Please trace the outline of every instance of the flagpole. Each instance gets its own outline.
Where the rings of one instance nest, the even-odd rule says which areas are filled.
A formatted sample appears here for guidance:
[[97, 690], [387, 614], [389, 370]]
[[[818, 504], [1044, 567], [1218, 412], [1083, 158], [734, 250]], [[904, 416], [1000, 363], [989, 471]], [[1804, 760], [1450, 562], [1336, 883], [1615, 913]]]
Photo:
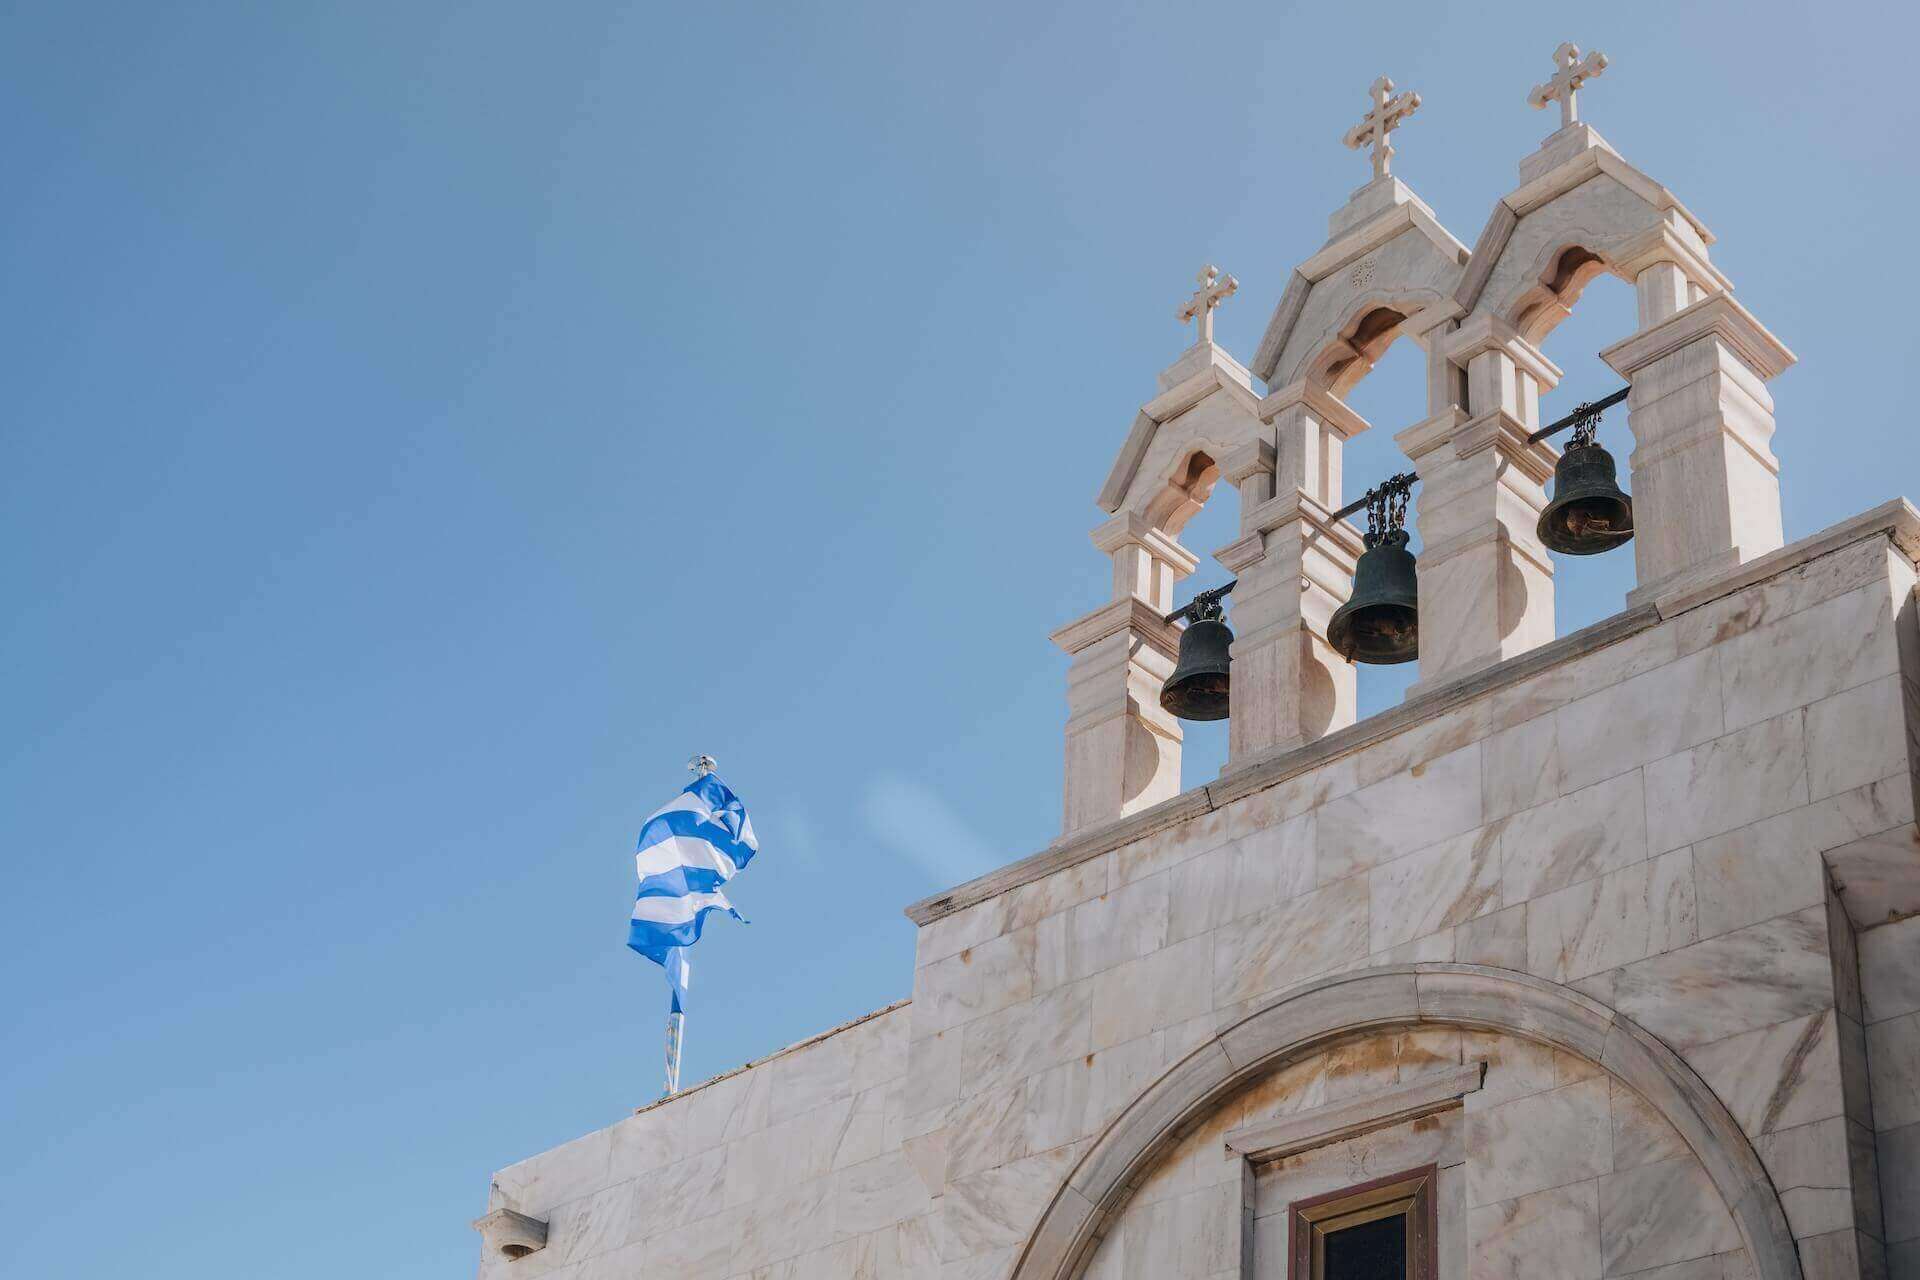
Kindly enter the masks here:
[[[665, 1091], [662, 1097], [671, 1097], [678, 1091], [682, 1057], [684, 1024], [684, 1011], [671, 1010], [667, 1022], [665, 1056]], [[712, 756], [697, 752], [689, 761], [688, 767], [698, 778], [714, 773], [717, 763]]]
[[682, 1034], [684, 1025], [684, 1012], [674, 1011], [669, 1014], [666, 1037], [665, 1097], [672, 1097], [678, 1090], [681, 1061]]

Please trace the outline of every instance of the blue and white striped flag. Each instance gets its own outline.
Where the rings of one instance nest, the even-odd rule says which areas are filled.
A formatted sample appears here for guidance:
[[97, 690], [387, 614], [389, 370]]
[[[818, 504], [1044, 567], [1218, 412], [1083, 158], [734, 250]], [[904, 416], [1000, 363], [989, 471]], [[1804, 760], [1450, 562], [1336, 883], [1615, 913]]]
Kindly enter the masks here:
[[758, 845], [743, 803], [717, 776], [709, 772], [696, 777], [676, 798], [649, 817], [639, 837], [636, 858], [639, 881], [627, 946], [663, 966], [672, 989], [672, 1012], [682, 1012], [688, 977], [686, 948], [699, 939], [706, 914], [719, 910], [745, 922], [721, 891], [721, 886], [749, 862]]

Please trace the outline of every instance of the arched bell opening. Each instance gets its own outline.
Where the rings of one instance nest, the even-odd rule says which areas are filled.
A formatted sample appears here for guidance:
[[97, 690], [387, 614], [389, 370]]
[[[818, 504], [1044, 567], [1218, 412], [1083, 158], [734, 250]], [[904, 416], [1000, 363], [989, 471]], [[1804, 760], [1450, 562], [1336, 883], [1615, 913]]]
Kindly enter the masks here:
[[[1627, 429], [1627, 406], [1621, 404], [1603, 411], [1589, 448], [1571, 431], [1552, 439], [1562, 456], [1547, 490], [1548, 505], [1539, 534], [1553, 561], [1555, 634], [1564, 635], [1617, 613], [1636, 582], [1629, 463], [1634, 441]], [[1542, 266], [1536, 288], [1513, 303], [1508, 314], [1516, 328], [1564, 371], [1560, 385], [1540, 398], [1541, 422], [1554, 421], [1619, 389], [1620, 377], [1595, 354], [1638, 328], [1637, 302], [1632, 285], [1621, 278], [1604, 255], [1579, 244], [1560, 247]]]
[[1342, 398], [1370, 374], [1381, 357], [1402, 334], [1410, 313], [1403, 308], [1381, 305], [1364, 311], [1342, 330], [1337, 340], [1329, 345], [1309, 369], [1309, 378]]
[[[1231, 483], [1221, 484], [1222, 471], [1214, 455], [1204, 445], [1189, 452], [1175, 468], [1166, 486], [1148, 507], [1147, 515], [1162, 532], [1174, 537], [1200, 560], [1194, 575], [1174, 587], [1174, 605], [1184, 604], [1197, 594], [1225, 585], [1233, 576], [1209, 554], [1238, 538], [1240, 507], [1237, 488]], [[1227, 647], [1231, 642], [1231, 597], [1224, 602], [1222, 618], [1192, 633], [1183, 632], [1181, 654], [1188, 676], [1199, 676], [1187, 689], [1188, 700], [1178, 707], [1161, 704], [1182, 720], [1181, 785], [1183, 790], [1217, 776], [1228, 761], [1229, 743], [1224, 703], [1231, 676]], [[1178, 665], [1167, 683], [1172, 686], [1182, 675]], [[1206, 718], [1194, 718], [1193, 711], [1200, 710]]]
[[1216, 459], [1202, 448], [1196, 448], [1184, 456], [1174, 469], [1161, 491], [1149, 503], [1144, 514], [1149, 523], [1169, 536], [1177, 538], [1193, 518], [1205, 507], [1216, 487], [1221, 473]]
[[[1415, 469], [1393, 437], [1396, 431], [1426, 416], [1429, 363], [1427, 352], [1415, 342], [1398, 340], [1406, 337], [1404, 324], [1392, 324], [1376, 310], [1355, 325], [1355, 335], [1367, 353], [1364, 376], [1344, 379], [1343, 401], [1377, 427], [1346, 441], [1343, 463], [1343, 500], [1350, 503], [1390, 477]], [[1357, 717], [1362, 719], [1398, 705], [1418, 676], [1417, 661], [1385, 664], [1358, 662], [1354, 689]], [[1417, 561], [1421, 546], [1415, 522], [1409, 513], [1404, 523], [1405, 549]], [[1364, 510], [1349, 519], [1364, 532], [1367, 518]]]
[[1535, 274], [1535, 283], [1509, 311], [1508, 317], [1523, 338], [1537, 346], [1569, 316], [1589, 284], [1613, 270], [1605, 257], [1583, 245], [1573, 244], [1558, 248], [1547, 257], [1546, 265]]

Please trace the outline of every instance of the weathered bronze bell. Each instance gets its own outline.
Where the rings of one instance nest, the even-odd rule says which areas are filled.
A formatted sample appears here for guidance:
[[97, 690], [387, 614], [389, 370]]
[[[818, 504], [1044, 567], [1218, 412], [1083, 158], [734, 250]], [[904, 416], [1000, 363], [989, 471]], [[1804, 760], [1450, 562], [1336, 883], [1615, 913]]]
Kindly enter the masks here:
[[1176, 667], [1164, 686], [1160, 698], [1161, 707], [1178, 718], [1191, 721], [1212, 721], [1226, 718], [1229, 713], [1230, 646], [1234, 638], [1216, 604], [1196, 620], [1189, 621], [1181, 636]]
[[1328, 642], [1351, 662], [1385, 665], [1404, 663], [1418, 657], [1418, 600], [1415, 556], [1407, 550], [1408, 536], [1404, 529], [1394, 528], [1381, 535], [1366, 535], [1367, 548], [1357, 560], [1351, 598], [1334, 613], [1328, 625]]
[[1561, 456], [1555, 468], [1553, 498], [1541, 513], [1537, 528], [1539, 538], [1551, 550], [1570, 555], [1590, 555], [1608, 551], [1632, 539], [1634, 532], [1632, 498], [1618, 487], [1615, 461], [1601, 445], [1574, 441]]

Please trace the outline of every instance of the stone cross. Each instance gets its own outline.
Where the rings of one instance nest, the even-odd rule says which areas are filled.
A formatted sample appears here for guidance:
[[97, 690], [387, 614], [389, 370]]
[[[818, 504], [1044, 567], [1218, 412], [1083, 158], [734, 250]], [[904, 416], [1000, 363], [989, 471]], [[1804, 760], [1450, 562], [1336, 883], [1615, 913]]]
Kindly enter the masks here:
[[1419, 93], [1409, 92], [1393, 95], [1394, 82], [1383, 75], [1368, 89], [1372, 104], [1360, 123], [1347, 132], [1342, 141], [1348, 148], [1357, 149], [1371, 144], [1373, 173], [1376, 178], [1388, 175], [1394, 149], [1389, 134], [1417, 110], [1421, 103]]
[[1237, 281], [1231, 274], [1222, 278], [1218, 267], [1208, 264], [1196, 278], [1200, 287], [1178, 313], [1178, 317], [1182, 322], [1197, 321], [1196, 345], [1210, 343], [1213, 338], [1213, 310], [1225, 299], [1237, 291]]
[[1586, 81], [1598, 77], [1608, 65], [1607, 56], [1597, 51], [1582, 57], [1578, 46], [1566, 41], [1555, 50], [1553, 57], [1559, 69], [1547, 83], [1535, 86], [1528, 95], [1528, 103], [1537, 110], [1543, 108], [1556, 99], [1561, 103], [1561, 125], [1563, 129], [1579, 122], [1576, 94]]

